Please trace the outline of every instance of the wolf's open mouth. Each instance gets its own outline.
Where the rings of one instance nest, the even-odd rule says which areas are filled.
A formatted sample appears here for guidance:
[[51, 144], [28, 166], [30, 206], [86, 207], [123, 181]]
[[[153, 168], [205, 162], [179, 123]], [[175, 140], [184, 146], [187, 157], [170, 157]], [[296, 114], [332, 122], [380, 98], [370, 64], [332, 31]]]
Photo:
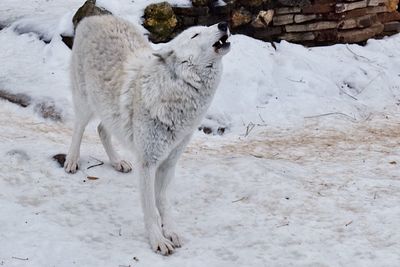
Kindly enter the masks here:
[[230, 46], [230, 44], [228, 41], [227, 43], [228, 35], [225, 35], [221, 37], [218, 41], [213, 44], [213, 46], [217, 51], [221, 48], [226, 48]]

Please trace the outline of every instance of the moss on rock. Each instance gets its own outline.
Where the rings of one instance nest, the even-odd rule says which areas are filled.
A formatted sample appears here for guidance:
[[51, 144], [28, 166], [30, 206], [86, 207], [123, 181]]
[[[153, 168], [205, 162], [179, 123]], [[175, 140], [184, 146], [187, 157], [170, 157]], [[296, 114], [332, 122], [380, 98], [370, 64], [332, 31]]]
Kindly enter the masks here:
[[145, 14], [144, 27], [151, 32], [150, 39], [154, 42], [160, 42], [168, 40], [176, 27], [178, 23], [178, 21], [170, 4], [166, 2], [161, 2], [163, 3], [153, 4], [149, 5], [145, 10]]

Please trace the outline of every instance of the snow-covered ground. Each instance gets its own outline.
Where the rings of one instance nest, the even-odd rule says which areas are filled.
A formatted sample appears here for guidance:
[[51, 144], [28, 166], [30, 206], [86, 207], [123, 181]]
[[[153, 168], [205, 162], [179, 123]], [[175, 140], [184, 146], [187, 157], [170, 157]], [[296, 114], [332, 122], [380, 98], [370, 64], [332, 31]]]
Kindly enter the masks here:
[[[0, 89], [31, 95], [35, 101], [53, 101], [63, 112], [64, 122], [54, 122], [40, 118], [31, 108], [24, 109], [2, 100], [0, 105], [0, 266], [89, 266], [374, 266], [400, 266], [400, 260], [400, 86], [400, 35], [376, 41], [371, 39], [365, 47], [355, 45], [308, 48], [284, 42], [277, 44], [276, 52], [269, 44], [240, 35], [232, 36], [232, 51], [224, 60], [225, 70], [219, 90], [203, 124], [212, 128], [228, 127], [223, 136], [196, 133], [178, 166], [176, 179], [170, 191], [184, 243], [171, 257], [163, 257], [151, 251], [145, 237], [137, 181], [132, 180], [132, 175], [116, 173], [109, 165], [95, 130], [95, 122], [89, 125], [82, 147], [82, 169], [75, 175], [67, 175], [51, 158], [54, 154], [66, 152], [70, 140], [73, 117], [69, 92], [68, 69], [69, 51], [57, 34], [70, 30], [70, 19], [75, 11], [84, 1], [38, 0], [34, 1], [2, 0], [0, 4], [0, 24], [11, 26], [0, 31]], [[137, 22], [143, 8], [149, 1], [99, 1], [100, 3], [121, 17]], [[99, 161], [105, 161], [105, 165], [86, 169]], [[41, 40], [44, 36], [52, 40], [48, 45]], [[90, 180], [86, 176], [96, 176], [98, 180]]]

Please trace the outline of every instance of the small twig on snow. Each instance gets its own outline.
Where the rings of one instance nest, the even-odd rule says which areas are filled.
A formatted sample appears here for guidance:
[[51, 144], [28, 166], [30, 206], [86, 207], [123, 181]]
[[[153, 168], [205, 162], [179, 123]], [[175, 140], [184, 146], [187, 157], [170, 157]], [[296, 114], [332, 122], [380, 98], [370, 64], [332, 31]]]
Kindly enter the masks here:
[[232, 203], [240, 202], [241, 201], [246, 200], [249, 198], [246, 196], [244, 197], [243, 197], [239, 199], [232, 201]]
[[275, 226], [278, 228], [286, 226], [290, 225], [289, 224], [289, 222], [287, 222], [280, 225]]
[[294, 80], [289, 78], [285, 78], [288, 80], [293, 82], [305, 84], [306, 83], [303, 79], [302, 77], [300, 80]]
[[260, 113], [258, 114], [259, 116], [261, 121], [265, 124], [265, 121], [262, 117]]
[[332, 113], [328, 113], [312, 116], [307, 116], [303, 118], [308, 119], [317, 118], [321, 117], [335, 115], [340, 115], [350, 118], [353, 122], [357, 122], [356, 118], [352, 117], [351, 116], [344, 113], [338, 112], [330, 112]]
[[349, 221], [349, 222], [345, 224], [346, 227], [353, 223], [353, 221]]
[[371, 84], [380, 76], [381, 76], [382, 73], [380, 73], [377, 75], [372, 79], [371, 79], [365, 87], [359, 91], [357, 95], [359, 95], [366, 89], [371, 85], [369, 84]]
[[357, 101], [359, 100], [354, 96], [350, 94], [343, 90], [343, 88], [342, 88], [337, 84], [336, 84], [339, 89], [340, 93], [342, 93]]
[[245, 136], [246, 138], [255, 127], [256, 125], [253, 123], [251, 122], [247, 125], [246, 130]]
[[346, 49], [350, 52], [357, 58], [361, 58], [369, 62], [373, 62], [368, 58], [357, 54], [355, 52], [350, 49], [348, 45], [346, 45]]
[[27, 258], [23, 258], [17, 257], [12, 256], [12, 259], [22, 260], [25, 261], [29, 260], [28, 256]]
[[261, 126], [267, 126], [267, 124], [263, 123], [265, 124], [255, 124], [252, 122], [250, 122], [246, 127], [246, 134], [245, 132], [244, 137], [247, 137], [250, 133], [256, 126], [260, 127]]
[[94, 165], [88, 166], [87, 169], [88, 169], [99, 166], [104, 165], [104, 162], [98, 159], [91, 156], [90, 155], [91, 158], [98, 161], [99, 163]]

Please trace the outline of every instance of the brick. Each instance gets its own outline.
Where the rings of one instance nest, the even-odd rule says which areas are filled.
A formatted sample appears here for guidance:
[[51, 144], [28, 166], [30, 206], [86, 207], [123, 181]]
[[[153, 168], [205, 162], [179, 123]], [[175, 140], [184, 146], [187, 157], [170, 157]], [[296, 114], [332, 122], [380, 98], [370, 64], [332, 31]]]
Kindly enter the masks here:
[[333, 29], [337, 27], [338, 26], [338, 22], [332, 21], [320, 21], [322, 22], [317, 22], [308, 24], [296, 25], [286, 25], [285, 28], [287, 32], [302, 32], [315, 31], [329, 29]]

